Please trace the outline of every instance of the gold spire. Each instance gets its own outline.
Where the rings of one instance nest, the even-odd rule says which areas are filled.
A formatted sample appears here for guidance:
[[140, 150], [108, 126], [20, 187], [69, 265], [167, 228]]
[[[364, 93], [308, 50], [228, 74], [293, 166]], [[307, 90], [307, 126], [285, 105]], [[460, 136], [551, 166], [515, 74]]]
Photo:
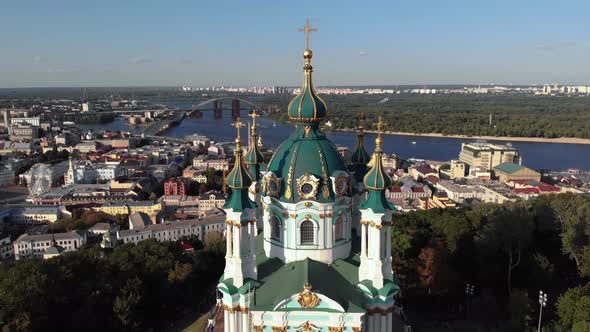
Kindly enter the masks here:
[[252, 110], [254, 111], [248, 115], [252, 118], [251, 132], [251, 136], [252, 136], [256, 135], [257, 131], [256, 118], [259, 117], [260, 117], [260, 115], [256, 113], [256, 110]]
[[236, 128], [237, 132], [237, 136], [235, 141], [236, 143], [236, 150], [240, 150], [241, 148], [242, 141], [241, 140], [240, 131], [240, 127], [242, 127], [246, 125], [246, 124], [240, 121], [240, 117], [237, 117], [235, 122], [231, 125], [234, 126]]
[[364, 135], [364, 120], [365, 116], [363, 112], [359, 112], [361, 113], [358, 116], [358, 120], [359, 126], [358, 125], [359, 134], [357, 135]]
[[379, 116], [378, 119], [377, 127], [378, 133], [376, 140], [376, 147], [375, 151], [378, 152], [382, 152], [382, 138], [381, 136], [383, 128], [383, 123], [382, 118], [383, 117]]

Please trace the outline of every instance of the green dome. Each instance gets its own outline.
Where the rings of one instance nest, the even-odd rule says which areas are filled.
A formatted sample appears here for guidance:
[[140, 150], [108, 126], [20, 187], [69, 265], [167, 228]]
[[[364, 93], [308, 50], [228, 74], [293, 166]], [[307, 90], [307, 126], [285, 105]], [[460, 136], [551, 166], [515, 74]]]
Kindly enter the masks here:
[[370, 155], [366, 151], [364, 147], [364, 135], [363, 130], [364, 129], [360, 128], [360, 132], [357, 135], [357, 144], [355, 150], [352, 155], [351, 158], [352, 163], [356, 165], [360, 164], [361, 165], [366, 165], [369, 163], [370, 159]]
[[297, 122], [309, 123], [321, 121], [327, 115], [327, 108], [325, 103], [317, 94], [313, 86], [312, 77], [313, 69], [311, 65], [312, 52], [310, 50], [306, 50], [304, 54], [305, 61], [304, 70], [304, 81], [300, 92], [290, 103], [288, 107], [288, 114], [290, 119]]
[[258, 136], [255, 132], [255, 129], [253, 127], [253, 133], [250, 140], [250, 145], [248, 149], [244, 158], [244, 162], [249, 165], [258, 165], [262, 163], [264, 158], [258, 147]]
[[385, 190], [391, 187], [392, 181], [389, 175], [385, 171], [382, 162], [382, 157], [383, 153], [380, 151], [376, 151], [373, 155], [373, 159], [372, 161], [373, 165], [367, 173], [364, 178], [364, 183], [366, 188], [370, 190], [381, 191]]
[[332, 187], [330, 177], [336, 171], [347, 171], [345, 162], [334, 146], [319, 129], [317, 124], [308, 125], [298, 124], [295, 131], [278, 149], [270, 161], [267, 170], [274, 173], [277, 178], [283, 178], [278, 196], [281, 201], [290, 202], [296, 202], [307, 199], [300, 196], [297, 180], [301, 178], [306, 174], [310, 174], [319, 179], [319, 184], [317, 188], [317, 194], [314, 200], [320, 202], [326, 202], [333, 201], [335, 197]]
[[241, 148], [239, 144], [236, 146], [235, 159], [235, 164], [233, 168], [227, 176], [226, 182], [229, 187], [234, 190], [236, 189], [240, 190], [244, 189], [248, 189], [252, 183], [252, 177], [251, 175], [244, 165], [242, 160], [243, 158]]

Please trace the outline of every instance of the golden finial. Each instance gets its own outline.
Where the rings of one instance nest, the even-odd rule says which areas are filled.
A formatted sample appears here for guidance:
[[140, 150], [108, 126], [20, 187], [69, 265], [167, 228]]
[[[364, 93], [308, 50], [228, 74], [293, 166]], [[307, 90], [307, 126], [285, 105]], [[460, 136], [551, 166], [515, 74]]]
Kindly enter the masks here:
[[362, 112], [360, 112], [358, 116], [358, 124], [359, 124], [358, 128], [361, 134], [363, 133], [364, 128], [364, 124], [365, 114]]
[[378, 120], [377, 126], [378, 134], [376, 140], [376, 152], [381, 152], [382, 150], [382, 138], [381, 136], [383, 128], [383, 123], [381, 115], [380, 117], [379, 115]]
[[237, 136], [235, 141], [236, 143], [236, 150], [240, 150], [239, 149], [241, 146], [242, 141], [241, 140], [240, 131], [240, 127], [242, 127], [246, 125], [246, 124], [240, 121], [240, 117], [237, 117], [236, 120], [237, 121], [232, 124], [237, 130]]
[[305, 283], [304, 286], [304, 290], [309, 291], [313, 290], [312, 289], [312, 285], [308, 283]]
[[309, 18], [307, 18], [306, 21], [306, 25], [302, 28], [298, 29], [298, 31], [303, 32], [305, 33], [306, 37], [306, 50], [310, 50], [310, 36], [311, 32], [317, 32], [318, 30], [317, 28], [311, 27]]
[[252, 119], [252, 128], [255, 128], [256, 126], [256, 118], [261, 116], [258, 114], [257, 114], [256, 110], [253, 110], [249, 115]]

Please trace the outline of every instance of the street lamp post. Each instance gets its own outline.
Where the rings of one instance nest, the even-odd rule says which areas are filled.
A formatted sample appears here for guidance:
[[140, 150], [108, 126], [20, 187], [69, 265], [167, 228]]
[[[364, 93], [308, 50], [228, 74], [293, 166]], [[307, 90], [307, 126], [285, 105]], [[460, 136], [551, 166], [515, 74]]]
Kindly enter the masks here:
[[470, 301], [470, 300], [474, 293], [475, 286], [469, 283], [466, 283], [465, 292], [467, 299], [466, 311], [466, 315], [467, 317], [469, 313]]
[[547, 303], [547, 294], [542, 291], [539, 291], [539, 302], [540, 306], [539, 315], [538, 328], [538, 332], [542, 331], [541, 330], [542, 315], [543, 307], [545, 307]]

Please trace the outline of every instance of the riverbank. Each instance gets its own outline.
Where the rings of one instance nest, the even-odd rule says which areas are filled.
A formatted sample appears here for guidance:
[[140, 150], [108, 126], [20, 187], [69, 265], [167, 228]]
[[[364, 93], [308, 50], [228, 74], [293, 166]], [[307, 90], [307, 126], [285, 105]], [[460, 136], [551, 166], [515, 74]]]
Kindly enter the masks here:
[[[406, 136], [428, 137], [447, 138], [472, 139], [476, 140], [509, 141], [527, 142], [548, 143], [575, 144], [585, 144], [590, 145], [590, 139], [577, 138], [573, 137], [548, 138], [536, 137], [521, 137], [499, 136], [480, 136], [458, 135], [448, 135], [437, 133], [418, 133], [396, 132], [385, 131], [383, 134], [391, 135]], [[333, 131], [350, 132], [354, 132], [354, 129], [329, 129]], [[364, 130], [368, 133], [378, 133], [374, 130]]]

